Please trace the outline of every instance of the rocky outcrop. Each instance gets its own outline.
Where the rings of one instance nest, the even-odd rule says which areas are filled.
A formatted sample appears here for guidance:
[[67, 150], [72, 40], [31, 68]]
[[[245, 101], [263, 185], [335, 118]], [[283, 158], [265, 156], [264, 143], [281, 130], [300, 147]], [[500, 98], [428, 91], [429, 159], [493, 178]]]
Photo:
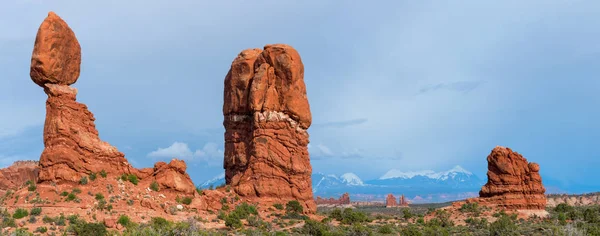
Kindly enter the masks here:
[[173, 189], [177, 191], [192, 194], [195, 192], [196, 188], [193, 183], [186, 171], [187, 166], [183, 160], [173, 159], [168, 165], [164, 162], [157, 162], [154, 167], [153, 177], [154, 177], [161, 188]]
[[344, 193], [339, 199], [330, 198], [326, 199], [325, 198], [317, 197], [315, 201], [317, 205], [345, 205], [350, 204], [350, 198], [348, 193]]
[[195, 188], [190, 178], [185, 172], [186, 166], [183, 161], [175, 160], [168, 164], [159, 162], [154, 169], [145, 169], [139, 170], [132, 167], [122, 153], [108, 143], [101, 140], [94, 123], [95, 118], [85, 105], [76, 101], [77, 89], [68, 86], [78, 81], [81, 61], [81, 49], [75, 35], [68, 25], [54, 13], [50, 12], [38, 30], [32, 55], [30, 74], [31, 78], [35, 83], [43, 88], [48, 97], [46, 104], [46, 118], [44, 128], [44, 149], [39, 160], [39, 182], [78, 182], [81, 178], [90, 174], [104, 171], [110, 175], [133, 174], [142, 179], [147, 178], [154, 178], [164, 188], [187, 193], [193, 193]]
[[486, 204], [492, 204], [510, 210], [541, 210], [545, 209], [547, 201], [545, 194], [545, 190], [539, 173], [540, 167], [537, 163], [528, 162], [520, 153], [514, 152], [509, 148], [498, 146], [492, 150], [491, 154], [487, 157], [488, 165], [488, 182], [484, 185], [479, 193], [480, 197], [476, 200]]
[[392, 194], [388, 194], [386, 198], [386, 207], [397, 207], [398, 205], [398, 203], [394, 195]]
[[307, 146], [309, 142], [309, 136], [307, 132], [312, 120], [304, 82], [304, 68], [298, 52], [288, 45], [277, 44], [264, 46], [264, 50], [252, 49], [241, 52], [233, 62], [225, 79], [224, 102], [223, 108], [225, 132], [225, 154], [224, 165], [227, 183], [241, 196], [247, 198], [257, 198], [258, 201], [284, 203], [290, 200], [299, 200], [307, 213], [316, 212], [316, 206], [312, 195], [311, 176], [311, 168]]
[[37, 182], [39, 170], [38, 161], [16, 161], [10, 167], [0, 169], [0, 193], [10, 189], [16, 189], [24, 185], [28, 181]]
[[402, 194], [397, 201], [395, 196], [392, 194], [388, 194], [386, 198], [386, 207], [390, 208], [391, 207], [407, 207], [409, 203], [405, 198], [406, 197]]

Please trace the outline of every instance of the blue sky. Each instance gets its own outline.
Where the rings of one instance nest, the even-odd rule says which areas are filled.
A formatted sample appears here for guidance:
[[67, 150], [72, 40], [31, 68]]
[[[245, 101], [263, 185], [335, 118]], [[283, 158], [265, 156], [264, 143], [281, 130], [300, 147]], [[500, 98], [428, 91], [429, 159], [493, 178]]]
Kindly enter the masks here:
[[187, 160], [189, 173], [197, 184], [222, 172], [223, 127], [222, 123], [223, 81], [231, 62], [241, 50], [276, 43], [290, 44], [298, 50], [305, 65], [305, 80], [313, 116], [310, 151], [314, 171], [336, 174], [353, 172], [365, 179], [376, 178], [393, 168], [401, 170], [446, 170], [458, 164], [484, 178], [487, 166], [485, 158], [496, 145], [508, 146], [541, 165], [543, 178], [571, 185], [587, 185], [600, 190], [596, 168], [600, 162], [600, 111], [600, 78], [600, 1], [398, 1], [374, 4], [363, 1], [225, 1], [62, 1], [4, 1], [0, 10], [0, 69], [4, 83], [0, 90], [0, 164], [5, 166], [18, 159], [37, 159], [43, 148], [42, 139], [46, 94], [29, 79], [30, 58], [37, 29], [49, 11], [54, 11], [70, 25], [82, 45], [82, 67], [80, 79], [74, 86], [79, 90], [78, 101], [86, 104], [95, 115], [101, 138], [119, 148], [136, 167], [148, 167], [158, 160], [168, 160], [174, 155]]

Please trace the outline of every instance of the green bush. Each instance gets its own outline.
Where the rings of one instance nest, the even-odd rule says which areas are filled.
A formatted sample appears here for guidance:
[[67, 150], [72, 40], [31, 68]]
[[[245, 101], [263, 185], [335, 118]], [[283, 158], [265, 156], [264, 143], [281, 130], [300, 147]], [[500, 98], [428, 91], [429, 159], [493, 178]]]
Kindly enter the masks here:
[[238, 215], [240, 219], [245, 219], [250, 215], [258, 215], [258, 212], [255, 206], [248, 204], [244, 202], [245, 203], [240, 204], [237, 206], [236, 207], [232, 213], [234, 213]]
[[394, 231], [392, 226], [388, 224], [382, 226], [378, 229], [378, 233], [385, 234], [392, 234]]
[[42, 222], [47, 224], [51, 223], [55, 223], [56, 221], [55, 219], [48, 216], [44, 216], [42, 219]]
[[304, 226], [300, 229], [300, 233], [305, 234], [303, 235], [321, 236], [330, 235], [329, 232], [328, 227], [322, 223], [313, 220], [307, 219], [309, 220], [305, 220], [305, 222]]
[[121, 215], [118, 219], [117, 223], [121, 224], [122, 226], [127, 227], [132, 223], [129, 217], [125, 215]]
[[36, 187], [35, 183], [31, 182], [28, 187], [28, 191], [32, 192], [36, 190], [37, 187]]
[[284, 208], [284, 206], [282, 204], [278, 203], [277, 203], [273, 205], [276, 209], [281, 210], [285, 209]]
[[88, 178], [84, 176], [84, 177], [81, 178], [79, 182], [81, 185], [85, 185], [88, 184]]
[[294, 200], [290, 201], [286, 204], [286, 211], [287, 213], [291, 213], [302, 214], [303, 212], [303, 207], [298, 201]]
[[149, 188], [154, 191], [157, 192], [159, 191], [159, 186], [157, 182], [155, 181], [154, 181], [150, 184]]
[[173, 224], [167, 220], [163, 218], [159, 217], [153, 217], [152, 219], [151, 217], [150, 223], [151, 227], [156, 230], [166, 232], [171, 230]]
[[127, 178], [128, 180], [128, 181], [135, 185], [137, 185], [139, 182], [138, 177], [136, 175], [130, 174], [130, 176], [129, 174]]
[[76, 224], [70, 226], [71, 230], [77, 235], [96, 236], [104, 236], [108, 233], [104, 224], [98, 223], [87, 223], [83, 221], [81, 221]]
[[237, 229], [241, 228], [243, 226], [240, 217], [234, 212], [231, 213], [225, 217], [225, 225], [230, 228]]
[[181, 200], [181, 204], [182, 203], [186, 205], [190, 205], [192, 201], [192, 198], [190, 197], [185, 197]]
[[76, 199], [77, 198], [75, 194], [73, 193], [69, 193], [67, 196], [66, 201], [72, 201]]
[[107, 172], [105, 170], [101, 170], [100, 173], [99, 173], [102, 178], [106, 178], [107, 176]]
[[520, 235], [519, 230], [518, 232], [518, 227], [513, 220], [508, 215], [504, 214], [489, 226], [490, 235], [499, 236], [510, 236], [514, 235], [516, 236]]
[[202, 189], [198, 187], [197, 186], [196, 190], [199, 195], [202, 195], [203, 193]]
[[94, 172], [93, 172], [89, 174], [89, 178], [91, 181], [95, 181], [97, 177], [97, 174]]
[[68, 195], [69, 193], [65, 191], [63, 191], [60, 195], [60, 196], [64, 196], [63, 197]]
[[46, 227], [42, 226], [39, 227], [38, 226], [34, 232], [37, 233], [46, 233], [48, 230]]
[[97, 200], [101, 200], [105, 199], [105, 198], [102, 193], [96, 193], [95, 196], [96, 201]]
[[42, 208], [36, 207], [34, 208], [32, 208], [30, 212], [31, 215], [35, 216], [39, 216], [41, 214], [42, 210]]
[[71, 193], [78, 194], [82, 192], [81, 189], [77, 188], [75, 188], [71, 191], [73, 192]]
[[16, 209], [13, 215], [13, 218], [16, 219], [20, 219], [25, 217], [29, 215], [28, 211], [25, 209], [20, 208]]

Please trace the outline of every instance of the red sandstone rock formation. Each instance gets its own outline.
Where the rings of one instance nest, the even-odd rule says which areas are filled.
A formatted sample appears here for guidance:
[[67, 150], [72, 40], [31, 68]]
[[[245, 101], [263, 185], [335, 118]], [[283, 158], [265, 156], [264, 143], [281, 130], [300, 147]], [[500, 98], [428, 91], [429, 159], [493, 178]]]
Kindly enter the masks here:
[[488, 165], [488, 181], [482, 188], [479, 194], [481, 198], [476, 198], [476, 201], [487, 204], [491, 204], [508, 209], [519, 210], [529, 209], [532, 210], [544, 210], [547, 202], [545, 192], [539, 172], [540, 168], [538, 164], [531, 162], [529, 163], [522, 155], [507, 148], [498, 146], [492, 150], [491, 154], [487, 157]]
[[162, 187], [193, 194], [195, 188], [189, 177], [185, 172], [186, 166], [184, 162], [175, 160], [168, 165], [164, 163], [158, 163], [154, 170], [150, 169], [137, 170], [130, 165], [122, 153], [108, 143], [101, 140], [95, 127], [93, 114], [88, 110], [87, 106], [76, 101], [77, 89], [68, 86], [77, 81], [80, 72], [81, 54], [80, 46], [73, 32], [67, 24], [54, 13], [50, 12], [38, 30], [32, 55], [30, 75], [32, 80], [43, 88], [48, 97], [46, 104], [47, 111], [44, 129], [44, 149], [40, 158], [40, 166], [39, 181], [44, 182], [48, 181], [57, 182], [78, 182], [82, 177], [94, 172], [99, 172], [103, 170], [112, 175], [119, 175], [123, 173], [134, 174], [141, 178], [155, 178]]
[[332, 198], [326, 199], [319, 197], [317, 197], [316, 201], [315, 201], [317, 205], [325, 204], [344, 205], [350, 204], [350, 198], [348, 193], [344, 193], [339, 199], [336, 199]]
[[311, 167], [307, 147], [309, 140], [307, 130], [311, 124], [311, 115], [304, 82], [304, 68], [298, 52], [288, 45], [277, 44], [264, 46], [264, 50], [252, 49], [242, 51], [233, 62], [225, 79], [224, 102], [223, 108], [225, 132], [225, 154], [224, 165], [227, 183], [242, 197], [251, 198], [260, 198], [259, 201], [284, 203], [290, 200], [297, 200], [303, 203], [306, 213], [316, 212], [316, 205], [313, 199], [311, 181]]
[[398, 205], [398, 204], [394, 195], [392, 194], [388, 194], [386, 198], [386, 207], [397, 207]]
[[394, 195], [392, 194], [388, 194], [386, 198], [386, 207], [407, 207], [409, 203], [405, 198], [403, 194], [399, 197], [398, 201], [396, 201], [396, 199]]
[[16, 161], [10, 167], [0, 169], [0, 191], [4, 191], [10, 189], [15, 189], [19, 187], [24, 185], [28, 181], [37, 182], [39, 170], [39, 166], [37, 161]]

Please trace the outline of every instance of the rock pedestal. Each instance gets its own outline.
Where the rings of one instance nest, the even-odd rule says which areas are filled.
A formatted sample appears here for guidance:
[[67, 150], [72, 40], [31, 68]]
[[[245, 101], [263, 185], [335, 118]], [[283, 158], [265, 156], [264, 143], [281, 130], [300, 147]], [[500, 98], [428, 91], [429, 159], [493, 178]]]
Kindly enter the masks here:
[[304, 82], [304, 68], [298, 52], [288, 45], [277, 44], [264, 46], [264, 50], [252, 49], [241, 52], [233, 62], [225, 80], [224, 103], [223, 110], [225, 131], [225, 154], [224, 165], [226, 181], [240, 196], [262, 202], [285, 203], [290, 200], [297, 200], [303, 205], [306, 213], [316, 212], [316, 205], [313, 198], [311, 182], [311, 168], [307, 146], [310, 140], [307, 130], [311, 124], [311, 115]]

